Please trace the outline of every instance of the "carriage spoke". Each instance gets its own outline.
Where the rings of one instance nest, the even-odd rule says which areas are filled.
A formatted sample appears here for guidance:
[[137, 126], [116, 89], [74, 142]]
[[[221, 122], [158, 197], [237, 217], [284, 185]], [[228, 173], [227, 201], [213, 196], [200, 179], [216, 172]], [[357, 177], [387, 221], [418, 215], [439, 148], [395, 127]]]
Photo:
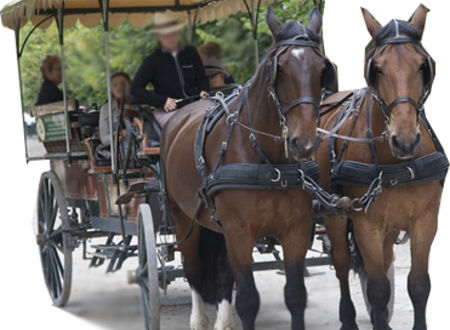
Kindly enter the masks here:
[[52, 232], [49, 236], [52, 240], [53, 237], [53, 239], [60, 235], [62, 235], [62, 225], [60, 225], [57, 229]]
[[52, 213], [51, 213], [49, 229], [50, 232], [54, 230], [53, 229], [55, 223], [59, 208], [55, 200], [55, 204], [53, 208], [52, 209]]
[[43, 194], [41, 194], [39, 198], [39, 202], [40, 206], [38, 209], [38, 222], [42, 224], [44, 232], [47, 228], [46, 226], [45, 215], [45, 203]]
[[62, 253], [64, 253], [64, 249], [62, 245], [60, 245], [54, 241], [53, 240], [49, 240], [48, 242], [50, 245], [52, 247], [56, 249]]
[[51, 229], [51, 227], [49, 227], [49, 216], [50, 218], [49, 209], [49, 202], [48, 197], [49, 199], [48, 192], [48, 184], [49, 184], [48, 180], [46, 180], [43, 188], [44, 202], [44, 217], [46, 225], [47, 230], [50, 231]]
[[56, 251], [52, 249], [49, 249], [50, 253], [51, 261], [51, 269], [55, 282], [54, 286], [55, 290], [55, 297], [59, 297], [60, 293], [61, 293], [62, 289], [61, 279], [58, 272], [58, 265], [57, 256], [55, 256]]
[[55, 262], [58, 270], [61, 275], [61, 277], [64, 277], [64, 269], [60, 259], [56, 250], [52, 249], [49, 250], [53, 253]]
[[47, 285], [53, 297], [54, 297], [55, 285], [54, 272], [53, 274], [52, 268], [52, 264], [50, 254], [47, 249], [47, 252], [45, 256], [47, 266], [46, 269], [46, 273]]

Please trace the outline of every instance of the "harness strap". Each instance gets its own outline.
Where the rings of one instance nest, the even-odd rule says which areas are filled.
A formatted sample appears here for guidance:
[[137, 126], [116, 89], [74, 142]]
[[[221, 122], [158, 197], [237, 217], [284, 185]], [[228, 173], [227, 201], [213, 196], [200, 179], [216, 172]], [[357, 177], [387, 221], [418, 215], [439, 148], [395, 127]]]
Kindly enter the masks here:
[[310, 104], [314, 105], [317, 115], [318, 113], [319, 105], [316, 99], [315, 99], [311, 97], [302, 97], [293, 101], [286, 106], [282, 107], [281, 108], [281, 114], [284, 115], [285, 115], [291, 110], [295, 107], [301, 104]]
[[[366, 97], [366, 125], [367, 123], [366, 135], [368, 139], [372, 139], [373, 138], [372, 134], [371, 125], [371, 116], [370, 109], [371, 97]], [[378, 168], [378, 158], [376, 154], [376, 151], [375, 144], [372, 142], [369, 143], [369, 148], [372, 155], [373, 160], [376, 167]], [[367, 89], [367, 94], [368, 96], [370, 92], [369, 89]]]

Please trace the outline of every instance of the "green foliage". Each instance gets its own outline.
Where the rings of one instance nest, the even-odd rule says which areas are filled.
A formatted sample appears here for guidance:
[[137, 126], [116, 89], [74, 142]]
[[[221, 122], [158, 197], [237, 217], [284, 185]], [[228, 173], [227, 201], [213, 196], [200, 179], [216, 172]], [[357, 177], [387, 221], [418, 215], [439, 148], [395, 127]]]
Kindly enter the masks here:
[[[66, 60], [66, 76], [68, 97], [78, 99], [80, 104], [87, 105], [94, 103], [100, 105], [107, 99], [106, 84], [104, 43], [103, 29], [101, 25], [89, 30], [78, 23], [74, 28], [64, 30], [64, 48]], [[209, 41], [217, 41], [222, 45], [224, 52], [224, 61], [226, 67], [239, 83], [245, 83], [254, 73], [255, 65], [254, 50], [255, 46], [253, 38], [252, 26], [247, 14], [242, 13], [229, 18], [196, 27], [194, 43], [200, 45]], [[124, 24], [110, 32], [110, 58], [111, 72], [124, 71], [128, 73], [133, 77], [143, 59], [151, 53], [156, 47], [156, 41], [149, 33], [149, 27], [142, 29], [135, 28], [128, 24]], [[58, 36], [57, 29], [54, 23], [47, 29], [34, 31], [25, 47], [21, 62], [24, 102], [26, 110], [35, 103], [39, 88], [42, 81], [39, 70], [39, 61], [49, 53], [59, 53]], [[307, 23], [309, 14], [315, 3], [310, 0], [285, 0], [272, 5], [273, 10], [283, 23], [297, 19]], [[265, 23], [266, 15], [266, 8], [262, 8], [258, 20], [258, 36], [257, 40], [261, 57], [264, 50], [270, 46], [272, 39], [270, 31]], [[25, 38], [32, 28], [30, 24], [21, 30], [21, 39]], [[187, 30], [181, 39], [187, 41]]]

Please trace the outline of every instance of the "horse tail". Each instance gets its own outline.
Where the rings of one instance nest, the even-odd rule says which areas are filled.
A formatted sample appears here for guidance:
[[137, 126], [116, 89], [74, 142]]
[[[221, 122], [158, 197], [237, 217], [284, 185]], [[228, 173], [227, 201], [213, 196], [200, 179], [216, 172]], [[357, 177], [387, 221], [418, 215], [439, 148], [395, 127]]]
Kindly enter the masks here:
[[224, 235], [215, 232], [201, 226], [200, 231], [200, 235], [199, 254], [202, 265], [202, 284], [200, 293], [204, 302], [212, 304], [217, 304], [223, 295], [223, 290], [226, 290], [225, 286], [232, 278], [232, 274], [230, 264], [229, 264]]
[[360, 274], [365, 271], [365, 267], [363, 259], [361, 255], [360, 250], [357, 244], [354, 233], [352, 220], [348, 218], [347, 227], [347, 233], [348, 247], [350, 252], [351, 260], [351, 269], [357, 273]]

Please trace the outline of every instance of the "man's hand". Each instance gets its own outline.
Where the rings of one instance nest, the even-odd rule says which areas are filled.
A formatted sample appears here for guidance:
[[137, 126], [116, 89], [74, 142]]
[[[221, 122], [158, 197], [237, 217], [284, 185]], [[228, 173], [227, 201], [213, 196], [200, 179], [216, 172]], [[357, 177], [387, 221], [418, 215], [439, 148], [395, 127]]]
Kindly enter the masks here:
[[200, 98], [202, 99], [206, 99], [208, 96], [209, 98], [209, 96], [208, 92], [204, 91], [201, 91], [200, 94]]
[[177, 107], [176, 100], [172, 98], [167, 98], [166, 102], [164, 106], [164, 110], [167, 112], [170, 112], [176, 109]]

